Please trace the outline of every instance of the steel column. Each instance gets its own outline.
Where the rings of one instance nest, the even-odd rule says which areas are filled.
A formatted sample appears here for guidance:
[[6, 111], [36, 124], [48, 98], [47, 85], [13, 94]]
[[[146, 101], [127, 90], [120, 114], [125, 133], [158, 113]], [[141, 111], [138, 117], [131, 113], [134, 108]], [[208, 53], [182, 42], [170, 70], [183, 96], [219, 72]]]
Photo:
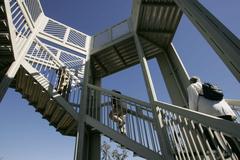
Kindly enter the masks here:
[[172, 43], [166, 52], [162, 52], [162, 53], [157, 55], [156, 58], [162, 73], [169, 94], [173, 104], [178, 106], [187, 107], [188, 105], [188, 99], [187, 90], [186, 90], [189, 85], [189, 76], [183, 64], [174, 47]]
[[216, 52], [238, 81], [240, 81], [240, 42], [238, 38], [229, 30], [200, 3], [196, 0], [174, 0], [175, 2], [187, 16], [208, 42]]
[[171, 149], [169, 140], [166, 129], [163, 124], [163, 120], [160, 114], [160, 113], [157, 112], [157, 107], [153, 104], [156, 104], [153, 102], [157, 101], [157, 98], [153, 84], [149, 68], [147, 62], [147, 60], [144, 54], [143, 48], [142, 48], [140, 40], [137, 34], [135, 34], [134, 37], [135, 42], [138, 55], [144, 78], [149, 98], [153, 113], [154, 125], [155, 125], [161, 148], [162, 155], [167, 159], [173, 159], [171, 152]]
[[86, 131], [85, 118], [87, 107], [88, 91], [88, 87], [87, 87], [89, 79], [90, 69], [90, 60], [89, 56], [87, 56], [85, 66], [84, 80], [83, 84], [83, 88], [81, 98], [79, 115], [78, 120], [77, 134], [75, 148], [74, 160], [84, 160], [84, 156], [86, 156], [86, 153], [84, 149], [86, 141], [85, 140], [85, 133]]
[[[95, 130], [89, 130], [88, 135], [89, 133], [89, 146], [88, 155], [89, 160], [100, 160], [101, 156], [101, 137], [100, 132], [99, 132]], [[101, 96], [99, 91], [96, 96], [95, 103], [97, 108], [100, 109], [101, 103]], [[101, 87], [101, 78], [93, 78], [93, 79], [92, 83], [96, 86]], [[97, 114], [98, 112], [97, 119], [100, 120], [100, 110], [99, 111], [98, 109]], [[92, 77], [95, 77], [94, 72], [92, 72]]]

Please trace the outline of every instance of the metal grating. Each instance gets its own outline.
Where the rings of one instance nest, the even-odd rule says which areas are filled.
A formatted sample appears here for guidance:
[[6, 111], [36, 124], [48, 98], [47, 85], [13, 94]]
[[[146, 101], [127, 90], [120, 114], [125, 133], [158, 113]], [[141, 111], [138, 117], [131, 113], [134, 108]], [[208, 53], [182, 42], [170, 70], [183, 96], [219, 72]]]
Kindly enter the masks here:
[[139, 18], [138, 25], [138, 31], [141, 36], [157, 44], [162, 47], [163, 46], [168, 46], [171, 42], [179, 22], [181, 18], [182, 14], [181, 10], [178, 7], [173, 1], [174, 0], [143, 0], [142, 4], [141, 5]]
[[86, 35], [81, 34], [81, 33], [71, 29], [69, 34], [68, 39], [67, 41], [74, 44], [79, 46], [83, 48], [85, 48], [86, 42], [86, 37], [87, 39]]
[[25, 3], [27, 7], [29, 12], [30, 12], [31, 17], [34, 22], [36, 22], [37, 19], [42, 12], [39, 2], [40, 1], [34, 0], [25, 0]]
[[63, 40], [65, 35], [65, 33], [67, 29], [67, 28], [59, 23], [56, 22], [52, 20], [49, 20], [44, 30], [45, 32], [53, 36]]

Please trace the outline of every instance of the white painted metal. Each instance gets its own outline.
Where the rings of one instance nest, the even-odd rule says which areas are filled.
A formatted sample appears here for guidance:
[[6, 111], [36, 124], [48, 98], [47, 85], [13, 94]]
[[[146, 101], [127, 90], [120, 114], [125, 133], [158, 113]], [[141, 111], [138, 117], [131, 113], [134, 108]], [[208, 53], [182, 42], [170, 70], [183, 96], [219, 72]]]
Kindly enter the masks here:
[[240, 43], [238, 38], [229, 30], [200, 3], [199, 1], [195, 0], [174, 0], [174, 1], [188, 17], [195, 26], [208, 42], [216, 52], [218, 55], [226, 65], [236, 78], [239, 82], [240, 80]]
[[161, 71], [162, 74], [169, 94], [171, 98], [172, 103], [175, 105], [186, 107], [188, 106], [188, 99], [187, 90], [186, 90], [189, 85], [189, 76], [184, 66], [173, 45], [172, 43], [167, 50], [167, 51], [161, 53], [156, 56], [158, 64], [159, 64]]
[[43, 24], [44, 28], [40, 31], [38, 36], [47, 40], [55, 43], [62, 46], [73, 50], [80, 53], [87, 54], [91, 37], [86, 34], [76, 30], [57, 21], [52, 19], [45, 16], [45, 23]]
[[[30, 75], [34, 77], [38, 77], [41, 76], [42, 81], [38, 81], [44, 87], [47, 92], [48, 90], [50, 94], [54, 99], [55, 100], [64, 107], [65, 110], [76, 120], [77, 120], [78, 116], [76, 111], [74, 110], [72, 106], [68, 104], [66, 100], [64, 100], [64, 98], [59, 94], [57, 92], [49, 83], [48, 79], [43, 76], [27, 62], [25, 61], [23, 61], [22, 64], [23, 67], [27, 70]], [[44, 81], [46, 84], [47, 85], [43, 85]], [[50, 91], [51, 89], [51, 93]]]
[[157, 98], [153, 83], [151, 77], [150, 71], [148, 67], [147, 60], [144, 54], [143, 47], [142, 49], [141, 43], [137, 34], [135, 34], [134, 37], [135, 42], [138, 54], [139, 59], [143, 74], [147, 90], [150, 102], [150, 103], [152, 106], [153, 114], [154, 124], [156, 128], [157, 134], [161, 148], [161, 152], [164, 158], [169, 159], [173, 159], [172, 154], [170, 149], [170, 145], [168, 141], [166, 128], [165, 128], [163, 124], [163, 120], [161, 116], [161, 114], [157, 115], [157, 109], [153, 104], [154, 101], [157, 101]]
[[[141, 0], [137, 0], [133, 2], [134, 7], [132, 13], [132, 17], [119, 23], [92, 37], [45, 16], [38, 0], [4, 0], [15, 59], [6, 74], [7, 78], [4, 79], [0, 85], [0, 98], [2, 98], [12, 80], [16, 74], [21, 65], [29, 74], [20, 74], [18, 80], [26, 76], [26, 83], [18, 84], [29, 94], [33, 94], [32, 99], [40, 95], [33, 93], [32, 87], [36, 89], [39, 83], [44, 89], [44, 96], [39, 98], [39, 105], [51, 107], [54, 101], [61, 106], [73, 117], [75, 121], [67, 131], [68, 134], [77, 125], [77, 134], [76, 141], [75, 160], [83, 160], [88, 153], [84, 153], [86, 124], [90, 126], [140, 155], [148, 159], [184, 159], [188, 160], [195, 159], [223, 159], [227, 156], [234, 159], [234, 155], [226, 137], [230, 138], [238, 145], [237, 149], [240, 150], [239, 144], [240, 120], [240, 100], [227, 100], [238, 116], [237, 123], [233, 123], [225, 120], [158, 101], [151, 78], [146, 59], [137, 32], [138, 19], [140, 14]], [[138, 54], [149, 96], [150, 103], [143, 102], [139, 100], [112, 92], [90, 84], [90, 54], [97, 54], [97, 52], [115, 44], [130, 37], [134, 37]], [[207, 12], [210, 18], [206, 18], [199, 10], [205, 10], [197, 1], [193, 0], [189, 1], [185, 0], [174, 0], [187, 15], [194, 14], [190, 19], [197, 18], [200, 22], [197, 26], [200, 31], [205, 31], [200, 25], [204, 25], [210, 31], [203, 36], [212, 36], [213, 40], [208, 40], [218, 52], [222, 49], [224, 53], [227, 51], [231, 52], [229, 57], [222, 57], [237, 78], [240, 74], [235, 72], [239, 69], [238, 59], [239, 57], [236, 52], [239, 48], [236, 38], [230, 33]], [[167, 79], [174, 79], [177, 88], [180, 90], [179, 96], [186, 98], [186, 94], [184, 90], [188, 84], [189, 77], [178, 56], [172, 45], [167, 52], [169, 54], [167, 65], [171, 65], [167, 74], [174, 72], [173, 77], [167, 77]], [[122, 133], [117, 123], [110, 117], [110, 113], [113, 109], [111, 103], [113, 97], [118, 98], [124, 105], [117, 109], [124, 114], [125, 125]], [[62, 97], [57, 91], [60, 70], [66, 66], [66, 75], [69, 76], [70, 82], [67, 87], [67, 97]], [[222, 37], [218, 29], [214, 30], [213, 22], [222, 27], [222, 32], [226, 34]], [[63, 115], [56, 128], [59, 129], [69, 115]], [[210, 140], [206, 135], [206, 131], [212, 136]], [[29, 83], [32, 77], [36, 80], [34, 83]], [[214, 149], [210, 146], [210, 141], [213, 141]], [[174, 87], [169, 82], [172, 92], [174, 91]], [[42, 114], [47, 117], [47, 110]], [[186, 100], [182, 100], [182, 103], [186, 104]], [[51, 44], [43, 41], [45, 40], [54, 44]], [[50, 102], [45, 101], [46, 96]], [[176, 67], [180, 70], [175, 71]], [[220, 45], [220, 49], [216, 47]]]
[[[161, 102], [155, 102], [155, 105], [160, 108], [159, 113], [161, 113], [164, 119], [164, 126], [168, 128], [169, 137], [171, 141], [172, 148], [175, 152], [174, 156], [177, 159], [187, 159], [189, 160], [197, 158], [200, 159], [206, 158], [214, 159], [217, 157], [226, 158], [227, 156], [236, 159], [236, 155], [233, 154], [233, 150], [229, 146], [229, 139], [233, 140], [238, 146], [239, 142], [239, 136], [240, 128], [239, 124], [224, 120], [216, 117], [201, 113], [186, 109], [176, 106]], [[206, 136], [207, 132], [212, 136], [210, 141], [210, 136]], [[238, 152], [240, 148], [237, 148]], [[212, 143], [213, 146], [209, 145]], [[228, 139], [225, 138], [228, 137]]]
[[[147, 148], [148, 149], [153, 151], [159, 154], [161, 153], [159, 141], [153, 119], [153, 111], [149, 104], [123, 95], [118, 94], [108, 90], [95, 86], [88, 84], [88, 105], [87, 112], [88, 116], [98, 121], [102, 124], [110, 128], [115, 132], [124, 135], [133, 141]], [[116, 112], [123, 113], [124, 118], [123, 119], [125, 122], [125, 127], [122, 128], [122, 134], [120, 130], [118, 123], [111, 119], [111, 110], [113, 113], [113, 107], [111, 102], [112, 102], [113, 97], [120, 100], [117, 102], [123, 104], [118, 108]], [[99, 94], [100, 96], [101, 106], [97, 105], [94, 101]]]
[[107, 44], [111, 43], [120, 38], [132, 32], [131, 25], [131, 18], [129, 18], [109, 28], [102, 32], [98, 33], [93, 36], [93, 49], [99, 48]]

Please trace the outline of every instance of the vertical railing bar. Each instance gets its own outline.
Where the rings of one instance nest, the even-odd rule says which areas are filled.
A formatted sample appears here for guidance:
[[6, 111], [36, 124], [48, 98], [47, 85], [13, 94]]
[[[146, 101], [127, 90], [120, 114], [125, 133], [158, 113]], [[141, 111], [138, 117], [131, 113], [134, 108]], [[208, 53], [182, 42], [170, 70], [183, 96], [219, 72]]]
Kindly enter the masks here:
[[195, 156], [192, 149], [190, 142], [187, 135], [185, 127], [183, 126], [184, 124], [183, 123], [179, 121], [178, 116], [175, 115], [176, 119], [176, 120], [179, 124], [180, 125], [182, 126], [183, 134], [186, 140], [187, 145], [190, 150], [191, 156], [193, 159], [194, 160], [195, 160]]
[[98, 119], [98, 114], [99, 104], [98, 99], [99, 101], [99, 94], [101, 94], [100, 91], [95, 90], [94, 94], [95, 92], [95, 94], [94, 98], [95, 96], [94, 101], [96, 110], [95, 112], [96, 116], [95, 114], [96, 117], [96, 120], [100, 121], [100, 119]]
[[107, 107], [107, 111], [108, 119], [107, 117], [108, 123], [108, 127], [111, 128], [111, 124], [109, 116], [110, 112], [110, 107], [111, 102], [109, 100], [109, 99], [108, 95], [105, 95], [108, 102], [109, 102], [110, 102], [110, 104], [109, 103]]
[[94, 90], [92, 88], [90, 94], [91, 92], [91, 97], [90, 95], [91, 99], [91, 113], [93, 119], [94, 117], [94, 108], [95, 110], [94, 106], [95, 108], [94, 103], [94, 92], [93, 94]]
[[[87, 107], [88, 105], [87, 112], [88, 116], [92, 116], [90, 114], [90, 109], [91, 111], [90, 107], [90, 103], [88, 103]], [[87, 94], [90, 94], [90, 88], [88, 86], [89, 93]]]
[[72, 95], [73, 97], [72, 102], [73, 100], [73, 104], [78, 104], [78, 95], [79, 97], [78, 92], [78, 88], [76, 83], [73, 89]]
[[[43, 64], [40, 64], [39, 72], [42, 74], [44, 73], [41, 73], [41, 71]], [[45, 53], [44, 49], [42, 53], [41, 53], [39, 58], [42, 59], [42, 55]]]
[[[139, 142], [137, 141], [138, 137], [136, 136], [135, 129], [136, 131], [135, 122], [135, 118], [134, 117], [136, 116], [132, 116], [132, 122], [133, 128], [133, 132], [135, 139], [136, 142]], [[133, 113], [132, 105], [130, 105], [131, 111]]]
[[[142, 139], [142, 135], [141, 134], [142, 134], [141, 129], [139, 124], [139, 115], [138, 115], [137, 106], [136, 103], [133, 104], [135, 108], [135, 111], [136, 111], [136, 122], [137, 122], [136, 126], [138, 131], [139, 143], [144, 145], [144, 143], [143, 142], [145, 141]], [[143, 141], [142, 141], [143, 140]]]
[[[34, 67], [36, 70], [37, 61], [36, 63], [35, 56], [37, 56], [37, 55], [40, 51], [40, 50], [36, 48], [38, 45], [38, 43], [35, 47], [36, 49], [36, 55], [32, 55], [33, 65], [35, 65]], [[33, 52], [33, 54], [34, 54], [34, 53]]]
[[[185, 159], [185, 158], [182, 151], [180, 146], [178, 145], [177, 145], [179, 140], [175, 133], [175, 132], [172, 125], [171, 124], [169, 119], [166, 115], [165, 118], [166, 127], [168, 126], [169, 129], [171, 133], [173, 140], [173, 144], [175, 144], [175, 147], [174, 145], [176, 152], [177, 150], [178, 158], [181, 160], [182, 158], [181, 154], [182, 156], [183, 154], [183, 159]], [[164, 115], [167, 113], [163, 113], [167, 111], [163, 110], [165, 111], [161, 110], [162, 113], [160, 114]]]
[[102, 123], [106, 126], [107, 126], [106, 121], [107, 114], [106, 113], [106, 107], [105, 103], [106, 105], [104, 95], [101, 94], [100, 97], [101, 98], [100, 109], [101, 112], [100, 117], [102, 119]]
[[190, 158], [189, 154], [190, 154], [186, 145], [185, 139], [184, 138], [180, 127], [179, 124], [175, 124], [173, 118], [175, 117], [172, 117], [174, 115], [171, 115], [172, 123], [171, 121], [172, 125], [173, 124], [174, 127], [175, 125], [176, 131], [177, 129], [180, 135], [180, 139], [182, 139], [182, 142], [186, 152], [187, 158], [190, 160]]
[[[190, 121], [190, 128], [188, 124], [189, 124], [188, 119], [187, 121], [185, 117], [183, 120], [182, 119], [179, 115], [178, 117], [180, 121], [181, 122], [182, 120], [185, 124], [189, 129], [188, 130], [192, 143], [198, 158], [201, 159], [201, 157], [197, 147], [193, 136], [192, 130], [193, 128], [193, 132], [195, 128], [196, 129], [192, 124]], [[196, 135], [198, 137], [196, 137], [199, 142], [199, 135], [197, 132]], [[202, 153], [204, 153], [204, 157], [207, 158], [205, 152]]]
[[[44, 51], [41, 47], [40, 50], [42, 52], [38, 52], [39, 54], [37, 54], [35, 60], [38, 61], [37, 58], [39, 57], [37, 56], [42, 54], [43, 51], [44, 53]], [[38, 71], [38, 65], [39, 67], [40, 63], [36, 62], [37, 63], [36, 68]]]
[[[20, 40], [22, 41], [19, 40], [19, 43], [18, 41], [17, 46], [19, 49], [20, 47], [21, 49], [27, 40], [25, 36], [21, 37], [24, 38]], [[23, 35], [28, 32], [25, 32], [28, 30], [26, 30], [23, 34]]]
[[214, 146], [217, 150], [222, 160], [223, 158], [224, 160], [224, 157], [219, 145], [216, 141], [216, 138], [215, 140], [214, 135], [211, 128], [209, 127], [207, 127], [207, 129], [210, 135], [210, 137], [214, 145]]
[[[151, 127], [151, 122], [148, 122], [148, 129], [150, 132], [151, 142], [153, 146], [153, 149], [156, 153], [157, 151], [154, 140], [153, 135], [153, 133]], [[147, 112], [146, 110], [147, 117], [150, 117], [149, 114], [148, 110]]]
[[[212, 150], [206, 137], [205, 138], [205, 133], [204, 135], [203, 131], [201, 127], [200, 128], [201, 124], [197, 124], [200, 129], [201, 134], [205, 141], [204, 141], [206, 144], [211, 156], [212, 156], [213, 159], [215, 159], [214, 155], [213, 154]], [[200, 141], [200, 137], [198, 133], [197, 136], [198, 143], [200, 144], [200, 147], [205, 157], [207, 157], [206, 152], [204, 148], [201, 139]], [[193, 121], [191, 119], [190, 121], [191, 125], [193, 128], [197, 128], [193, 126], [195, 126], [195, 125]]]

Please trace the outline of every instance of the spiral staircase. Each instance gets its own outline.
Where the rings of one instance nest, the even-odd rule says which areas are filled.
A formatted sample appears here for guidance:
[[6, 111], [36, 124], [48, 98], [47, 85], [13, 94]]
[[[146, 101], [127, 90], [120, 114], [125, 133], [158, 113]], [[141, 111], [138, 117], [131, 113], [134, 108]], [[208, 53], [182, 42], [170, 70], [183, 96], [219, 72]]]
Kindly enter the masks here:
[[[42, 116], [52, 126], [63, 135], [76, 137], [78, 133], [79, 118], [82, 104], [86, 104], [86, 111], [84, 121], [89, 129], [104, 135], [140, 156], [147, 159], [231, 159], [238, 159], [225, 137], [230, 137], [240, 150], [239, 136], [240, 128], [238, 118], [236, 124], [211, 116], [193, 111], [187, 109], [182, 95], [186, 95], [186, 88], [187, 82], [182, 81], [188, 78], [171, 44], [175, 32], [182, 15], [182, 11], [173, 0], [164, 1], [160, 0], [152, 1], [148, 0], [134, 1], [131, 17], [109, 28], [105, 31], [92, 36], [87, 35], [61, 23], [45, 16], [38, 0], [0, 0], [0, 80], [3, 85], [3, 77], [8, 77], [8, 72], [17, 60], [21, 62], [13, 79], [9, 79], [11, 86], [25, 98]], [[165, 59], [163, 66], [165, 75], [175, 75], [180, 88], [169, 89], [172, 94], [173, 105], [154, 100], [149, 103], [116, 93], [92, 84], [83, 80], [86, 68], [87, 59], [91, 60], [90, 67], [95, 78], [102, 78], [137, 64], [142, 63], [140, 53], [142, 49], [144, 59], [160, 58]], [[124, 105], [118, 110], [126, 110], [124, 133], [120, 132], [118, 124], [108, 116], [112, 110], [112, 97], [118, 98]], [[59, 92], [61, 77], [60, 71], [65, 67], [69, 82], [63, 92]], [[240, 100], [228, 100], [236, 114], [240, 115]], [[202, 128], [207, 128], [215, 145], [215, 150], [210, 146], [209, 141]], [[171, 85], [177, 85], [171, 80], [165, 79]], [[137, 45], [136, 36], [139, 41]]]

